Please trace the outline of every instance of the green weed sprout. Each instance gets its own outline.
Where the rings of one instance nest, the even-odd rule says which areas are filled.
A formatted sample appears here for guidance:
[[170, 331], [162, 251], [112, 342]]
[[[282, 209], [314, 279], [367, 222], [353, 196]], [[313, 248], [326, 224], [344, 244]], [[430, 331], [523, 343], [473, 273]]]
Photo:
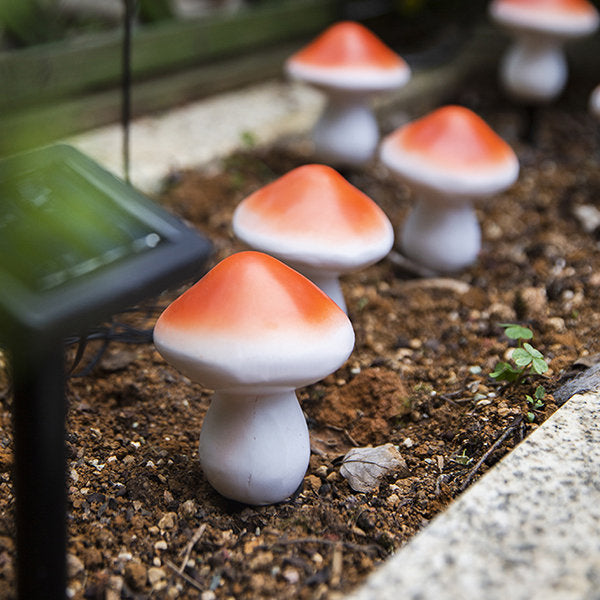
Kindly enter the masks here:
[[529, 422], [533, 422], [536, 416], [535, 411], [539, 410], [545, 406], [543, 401], [545, 397], [546, 392], [544, 386], [538, 385], [534, 393], [534, 396], [526, 395], [526, 400], [530, 406], [531, 410], [527, 412], [527, 418]]
[[533, 337], [533, 332], [528, 328], [515, 324], [500, 324], [504, 329], [505, 335], [509, 338], [518, 341], [518, 346], [512, 354], [511, 359], [515, 365], [501, 361], [497, 363], [494, 370], [489, 376], [499, 381], [514, 382], [519, 382], [527, 375], [543, 375], [549, 368], [542, 353], [525, 340], [531, 340]]

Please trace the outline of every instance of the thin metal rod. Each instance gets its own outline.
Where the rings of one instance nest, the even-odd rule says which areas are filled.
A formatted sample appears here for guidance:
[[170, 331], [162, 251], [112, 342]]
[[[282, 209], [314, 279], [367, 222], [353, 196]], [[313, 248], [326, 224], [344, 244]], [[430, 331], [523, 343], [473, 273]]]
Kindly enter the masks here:
[[124, 30], [122, 52], [122, 105], [121, 118], [123, 134], [123, 166], [124, 178], [127, 183], [130, 183], [130, 130], [131, 108], [131, 35], [132, 23], [135, 7], [135, 0], [124, 0]]
[[16, 502], [17, 556], [17, 587], [19, 600], [66, 600], [66, 515], [67, 505], [65, 427], [66, 409], [63, 349], [61, 341], [43, 351], [32, 350], [12, 350], [14, 450], [14, 482]]

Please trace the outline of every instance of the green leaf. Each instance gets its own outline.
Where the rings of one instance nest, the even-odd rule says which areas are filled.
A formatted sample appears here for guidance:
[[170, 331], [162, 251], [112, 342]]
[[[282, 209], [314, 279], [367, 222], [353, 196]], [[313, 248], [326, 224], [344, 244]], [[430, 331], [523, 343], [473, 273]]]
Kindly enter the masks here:
[[537, 398], [538, 397], [534, 398], [532, 396], [528, 395], [526, 395], [526, 400], [531, 406], [533, 410], [536, 410], [541, 408], [545, 405], [544, 404], [541, 399]]
[[508, 338], [516, 340], [521, 339], [531, 339], [533, 336], [533, 332], [529, 329], [525, 327], [521, 326], [517, 324], [500, 324], [501, 327], [505, 328], [505, 334]]
[[518, 366], [523, 367], [529, 366], [532, 362], [533, 358], [528, 351], [523, 348], [516, 348], [511, 356], [512, 359]]
[[533, 422], [535, 419], [535, 414], [532, 412], [527, 412], [527, 419], [529, 422]]
[[534, 358], [543, 358], [543, 354], [529, 344], [529, 343], [525, 342], [522, 347]]
[[545, 396], [546, 392], [545, 388], [541, 385], [538, 385], [534, 393], [534, 397], [539, 400], [543, 400]]
[[494, 371], [490, 373], [490, 377], [500, 380], [502, 380], [510, 382], [515, 381], [520, 374], [520, 371], [515, 369], [510, 364], [503, 362], [498, 362], [495, 367]]
[[540, 358], [534, 358], [532, 362], [531, 368], [533, 372], [540, 375], [544, 373], [548, 370], [548, 366], [545, 360], [544, 360]]

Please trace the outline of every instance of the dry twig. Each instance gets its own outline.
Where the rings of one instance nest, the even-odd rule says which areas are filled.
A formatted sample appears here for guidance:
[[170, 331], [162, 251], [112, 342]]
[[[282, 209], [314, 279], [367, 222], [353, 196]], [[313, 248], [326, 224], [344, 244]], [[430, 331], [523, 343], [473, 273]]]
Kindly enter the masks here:
[[205, 591], [206, 588], [198, 581], [188, 575], [184, 572], [181, 572], [177, 566], [169, 560], [165, 560], [165, 565], [185, 581], [200, 591]]
[[196, 530], [190, 541], [188, 543], [183, 553], [184, 557], [178, 571], [181, 575], [183, 573], [187, 564], [190, 555], [192, 550], [195, 545], [199, 540], [203, 534], [206, 528], [206, 524], [201, 524]]
[[483, 455], [471, 470], [461, 485], [460, 491], [464, 491], [468, 486], [484, 462], [491, 454], [495, 450], [502, 444], [507, 437], [520, 427], [523, 419], [523, 415], [520, 415], [508, 426], [502, 434]]

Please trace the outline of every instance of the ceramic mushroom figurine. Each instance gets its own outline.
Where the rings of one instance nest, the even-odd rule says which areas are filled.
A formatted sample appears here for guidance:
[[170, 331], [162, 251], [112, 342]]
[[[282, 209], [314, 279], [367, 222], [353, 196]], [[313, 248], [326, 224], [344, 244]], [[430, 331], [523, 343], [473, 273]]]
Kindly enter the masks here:
[[304, 274], [322, 289], [346, 312], [346, 305], [339, 282], [339, 275], [360, 269], [377, 262], [390, 251], [394, 239], [393, 228], [388, 218], [377, 204], [345, 179], [330, 166], [312, 164], [298, 167], [244, 199], [234, 211], [233, 228], [236, 235], [253, 248], [273, 255]]
[[316, 154], [320, 159], [338, 166], [363, 164], [373, 157], [379, 141], [378, 125], [370, 106], [371, 97], [377, 93], [403, 86], [410, 79], [410, 69], [404, 60], [389, 48], [369, 30], [358, 23], [346, 21], [331, 26], [311, 43], [290, 57], [286, 63], [286, 70], [291, 77], [304, 81], [322, 90], [327, 96], [326, 108], [314, 128], [313, 133]]
[[224, 496], [244, 503], [259, 505], [279, 502], [290, 496], [301, 483], [308, 465], [310, 452], [308, 429], [294, 390], [323, 378], [341, 366], [353, 350], [354, 334], [348, 318], [331, 299], [307, 279], [271, 256], [256, 252], [241, 252], [223, 260], [193, 286], [166, 308], [157, 321], [154, 331], [154, 343], [164, 358], [188, 377], [215, 391], [200, 434], [199, 453], [201, 465], [209, 483]]
[[490, 4], [490, 14], [495, 21], [513, 33], [515, 40], [506, 53], [501, 66], [501, 80], [508, 93], [522, 102], [536, 104], [552, 101], [561, 93], [567, 80], [568, 68], [562, 45], [566, 40], [592, 34], [599, 24], [599, 13], [588, 0], [493, 0]]
[[416, 191], [417, 202], [404, 223], [400, 238], [400, 243], [404, 253], [415, 261], [436, 271], [451, 272], [465, 267], [475, 262], [481, 246], [481, 232], [472, 204], [473, 199], [494, 194], [510, 186], [517, 179], [519, 168], [518, 160], [512, 148], [494, 132], [478, 115], [464, 107], [451, 105], [440, 108], [425, 116], [399, 128], [384, 139], [380, 149], [382, 162]]

